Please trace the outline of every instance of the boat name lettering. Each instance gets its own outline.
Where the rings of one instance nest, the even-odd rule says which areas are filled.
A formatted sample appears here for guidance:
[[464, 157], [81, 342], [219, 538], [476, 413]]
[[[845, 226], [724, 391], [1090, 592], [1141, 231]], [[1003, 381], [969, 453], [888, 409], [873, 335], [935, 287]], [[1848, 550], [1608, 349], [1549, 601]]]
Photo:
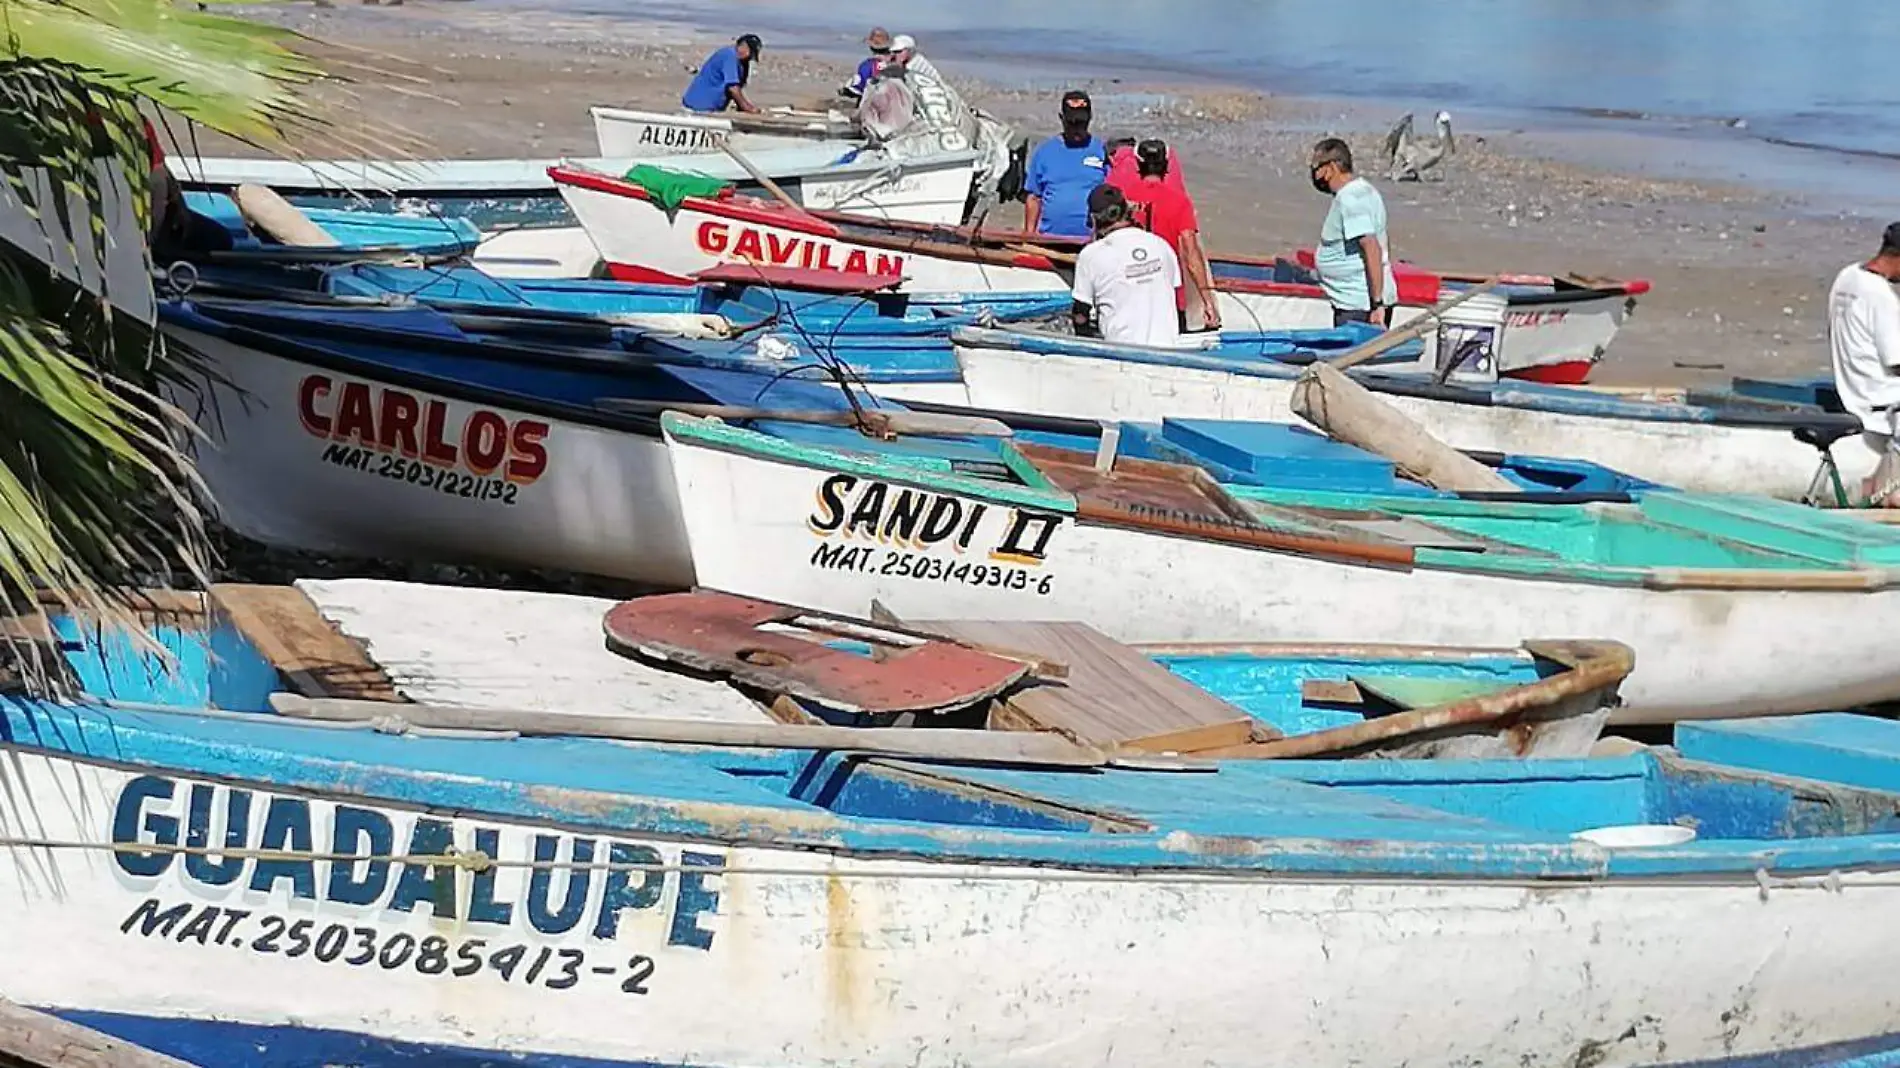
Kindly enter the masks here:
[[1033, 592], [1040, 596], [1050, 595], [1053, 577], [1046, 573], [1033, 573], [1029, 568], [999, 564], [988, 564], [911, 552], [878, 548], [874, 546], [827, 542], [816, 545], [808, 562], [813, 568], [894, 576], [924, 581]]
[[505, 983], [566, 990], [582, 983], [616, 983], [623, 993], [645, 995], [658, 965], [654, 958], [640, 953], [628, 957], [577, 948], [540, 946], [518, 943], [494, 945], [482, 937], [448, 938], [436, 933], [418, 937], [407, 932], [273, 914], [188, 900], [171, 902], [155, 897], [143, 900], [120, 922], [120, 932], [126, 936], [218, 947], [354, 967], [376, 967], [386, 971], [412, 970], [423, 975], [467, 980], [485, 972]]
[[1564, 322], [1569, 314], [1568, 309], [1543, 309], [1539, 310], [1514, 311], [1508, 312], [1505, 325], [1519, 327], [1535, 327], [1545, 325], [1553, 325]]
[[[666, 945], [710, 951], [715, 932], [706, 925], [718, 910], [724, 855], [577, 834], [488, 825], [144, 774], [126, 783], [117, 799], [110, 830], [115, 846], [161, 846], [148, 851], [122, 849], [113, 853], [117, 869], [137, 885], [167, 877], [229, 904], [233, 889], [262, 901], [283, 888], [290, 897], [385, 916], [426, 910], [434, 919], [505, 930], [529, 929], [540, 936], [583, 936], [610, 941], [637, 916], [664, 917]], [[465, 856], [477, 852], [498, 861], [458, 880]], [[231, 856], [202, 851], [221, 848], [267, 854]]]
[[[928, 551], [947, 547], [959, 556], [979, 546], [993, 562], [1030, 568], [1042, 567], [1051, 539], [1061, 523], [1061, 515], [1029, 509], [1012, 508], [846, 474], [831, 474], [817, 487], [815, 507], [807, 519], [808, 528], [821, 538], [856, 539], [893, 545], [901, 550]], [[899, 565], [886, 563], [884, 574]], [[869, 564], [857, 563], [851, 567], [868, 568]]]
[[706, 220], [699, 224], [696, 233], [697, 246], [703, 253], [730, 261], [838, 272], [902, 275], [905, 268], [905, 258], [902, 254], [877, 252], [852, 248], [840, 243], [746, 226], [735, 227], [720, 220]]
[[314, 437], [396, 455], [434, 467], [460, 467], [479, 477], [495, 475], [517, 485], [531, 484], [547, 471], [548, 454], [544, 441], [551, 427], [544, 420], [511, 419], [491, 409], [476, 408], [455, 426], [449, 425], [450, 404], [440, 399], [423, 400], [404, 390], [312, 373], [301, 380], [297, 392], [297, 408], [303, 428]]
[[642, 145], [679, 149], [718, 149], [726, 142], [726, 132], [718, 130], [688, 127], [646, 125], [641, 128], [638, 141]]

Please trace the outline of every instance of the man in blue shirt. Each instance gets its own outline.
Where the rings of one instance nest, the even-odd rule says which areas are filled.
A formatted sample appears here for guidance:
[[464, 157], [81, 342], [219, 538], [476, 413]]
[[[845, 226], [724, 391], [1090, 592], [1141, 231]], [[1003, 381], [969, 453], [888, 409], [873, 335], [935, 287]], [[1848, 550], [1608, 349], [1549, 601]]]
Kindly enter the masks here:
[[1390, 325], [1390, 307], [1397, 290], [1391, 265], [1385, 207], [1381, 194], [1365, 179], [1354, 174], [1350, 148], [1339, 138], [1327, 138], [1315, 144], [1309, 173], [1315, 189], [1333, 198], [1324, 223], [1314, 262], [1332, 308], [1335, 326], [1351, 321], [1364, 322], [1383, 327]]
[[709, 56], [683, 94], [681, 100], [683, 107], [695, 112], [721, 112], [732, 106], [743, 112], [756, 112], [760, 110], [747, 99], [744, 90], [752, 63], [762, 51], [762, 40], [755, 34], [745, 34], [736, 39], [735, 44], [718, 49]]
[[1063, 94], [1061, 108], [1063, 132], [1040, 145], [1031, 157], [1025, 187], [1026, 197], [1025, 228], [1033, 233], [1085, 238], [1089, 236], [1088, 196], [1105, 181], [1107, 172], [1107, 151], [1102, 141], [1088, 132], [1092, 116], [1092, 103], [1086, 91], [1073, 90]]
[[873, 27], [865, 42], [871, 54], [859, 64], [851, 81], [839, 89], [840, 97], [855, 101], [861, 99], [868, 84], [877, 77], [880, 67], [892, 51], [892, 37], [883, 27]]

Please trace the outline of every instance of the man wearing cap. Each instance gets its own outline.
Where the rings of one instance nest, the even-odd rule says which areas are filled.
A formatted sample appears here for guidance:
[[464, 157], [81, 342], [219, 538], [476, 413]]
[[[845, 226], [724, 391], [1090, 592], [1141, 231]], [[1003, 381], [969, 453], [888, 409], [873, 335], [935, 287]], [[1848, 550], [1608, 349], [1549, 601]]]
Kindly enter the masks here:
[[1181, 343], [1175, 298], [1181, 281], [1178, 259], [1164, 240], [1134, 224], [1133, 211], [1124, 195], [1113, 186], [1102, 185], [1089, 192], [1084, 205], [1096, 237], [1078, 254], [1074, 275], [1072, 317], [1078, 336], [1098, 336], [1112, 343], [1172, 347]]
[[747, 99], [744, 89], [748, 81], [751, 64], [762, 52], [762, 42], [758, 35], [748, 33], [737, 38], [733, 45], [722, 47], [709, 55], [681, 97], [682, 107], [695, 112], [716, 113], [733, 107], [742, 112], [755, 113], [760, 110]]
[[1083, 237], [1089, 234], [1088, 196], [1106, 180], [1108, 154], [1102, 141], [1090, 133], [1092, 106], [1089, 95], [1080, 89], [1064, 93], [1061, 105], [1062, 133], [1041, 144], [1032, 155], [1025, 184], [1026, 199], [1025, 228], [1031, 232], [1060, 236]]
[[1879, 251], [1871, 260], [1849, 264], [1837, 274], [1828, 298], [1829, 343], [1835, 382], [1843, 406], [1860, 420], [1864, 430], [1862, 440], [1882, 456], [1873, 476], [1861, 488], [1860, 497], [1873, 506], [1890, 507], [1900, 502], [1900, 300], [1892, 286], [1900, 277], [1900, 222], [1886, 228]]
[[1351, 151], [1343, 140], [1328, 137], [1316, 143], [1310, 162], [1310, 178], [1315, 189], [1332, 197], [1314, 260], [1322, 286], [1334, 310], [1334, 325], [1356, 320], [1383, 327], [1390, 325], [1390, 304], [1397, 290], [1391, 266], [1385, 205], [1381, 196], [1368, 180], [1354, 175]]
[[870, 55], [859, 64], [851, 81], [839, 89], [839, 95], [850, 100], [861, 100], [867, 85], [877, 77], [880, 68], [892, 51], [892, 38], [886, 29], [880, 26], [872, 29], [865, 40]]
[[[1200, 242], [1197, 212], [1175, 170], [1172, 150], [1160, 139], [1146, 139], [1111, 161], [1106, 184], [1121, 191], [1131, 205], [1136, 223], [1162, 239], [1176, 252], [1186, 282], [1177, 296], [1180, 329], [1185, 333], [1193, 320], [1195, 330], [1218, 330], [1221, 324], [1217, 294], [1208, 260]], [[1124, 159], [1132, 159], [1133, 166], [1117, 166]]]

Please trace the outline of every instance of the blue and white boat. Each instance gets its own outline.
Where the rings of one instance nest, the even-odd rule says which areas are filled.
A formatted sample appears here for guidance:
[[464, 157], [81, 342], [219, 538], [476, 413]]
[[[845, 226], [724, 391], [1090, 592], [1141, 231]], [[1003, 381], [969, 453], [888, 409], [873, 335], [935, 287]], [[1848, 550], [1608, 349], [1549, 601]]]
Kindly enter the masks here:
[[[293, 719], [327, 703], [279, 693], [324, 658], [225, 594], [152, 630], [176, 660], [163, 672], [117, 635], [54, 620], [82, 693], [68, 700], [0, 697], [6, 764], [0, 941], [10, 952], [0, 994], [212, 1068], [733, 1066], [1157, 1065], [1502, 1064], [1529, 1066], [1843, 1063], [1900, 1049], [1889, 984], [1900, 850], [1900, 795], [1825, 778], [1851, 764], [1892, 766], [1894, 724], [1845, 716], [1769, 732], [1716, 725], [1678, 738], [1683, 750], [1553, 761], [1226, 761], [1204, 765], [875, 757], [890, 738], [992, 732], [861, 729], [867, 749], [593, 740], [572, 733], [638, 735], [653, 708], [616, 713], [571, 697], [590, 686], [625, 701], [627, 678], [586, 673], [571, 639], [552, 662], [527, 655], [547, 612], [483, 592], [397, 618], [332, 587], [312, 592], [326, 620], [397, 654], [388, 675], [422, 664], [420, 706], [383, 680], [376, 722]], [[544, 737], [555, 716], [498, 708], [494, 689], [513, 683], [592, 726]], [[522, 732], [413, 729], [443, 698]], [[705, 735], [804, 732], [733, 713], [728, 721], [687, 725]], [[1743, 739], [1746, 766], [1698, 761], [1700, 738]], [[648, 694], [692, 693], [709, 682], [644, 678]], [[724, 699], [681, 697], [717, 720]]]
[[[1702, 492], [1759, 494], [1793, 500], [1811, 496], [1825, 449], [1848, 481], [1867, 477], [1879, 455], [1861, 439], [1858, 421], [1787, 395], [1768, 397], [1758, 389], [1699, 393], [1662, 398], [1506, 379], [1460, 367], [1447, 382], [1428, 367], [1364, 376], [1363, 384], [1439, 438], [1457, 448], [1582, 457], [1655, 482]], [[1016, 331], [970, 328], [955, 333], [956, 356], [970, 405], [1096, 419], [1153, 419], [1168, 416], [1233, 419], [1286, 419], [1299, 369], [1212, 352], [1154, 350]]]

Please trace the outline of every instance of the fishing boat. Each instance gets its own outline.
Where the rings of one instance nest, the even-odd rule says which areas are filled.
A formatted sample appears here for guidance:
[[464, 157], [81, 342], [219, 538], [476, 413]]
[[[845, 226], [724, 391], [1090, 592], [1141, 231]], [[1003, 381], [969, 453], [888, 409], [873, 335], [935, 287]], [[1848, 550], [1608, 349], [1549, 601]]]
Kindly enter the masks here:
[[[666, 171], [707, 176], [756, 192], [762, 189], [751, 171], [730, 155], [716, 151], [660, 157], [643, 154], [572, 160], [539, 159], [398, 161], [378, 160], [299, 161], [278, 159], [169, 157], [170, 170], [187, 191], [223, 192], [243, 184], [266, 186], [289, 198], [346, 206], [382, 200], [470, 218], [488, 230], [503, 224], [536, 224], [567, 219], [549, 171], [559, 166], [618, 178], [640, 164], [656, 164]], [[971, 194], [976, 155], [967, 151], [898, 159], [861, 146], [805, 142], [760, 150], [745, 161], [774, 182], [794, 201], [806, 207], [940, 224], [959, 224]]]
[[691, 113], [661, 113], [594, 105], [589, 111], [595, 127], [599, 152], [606, 157], [664, 155], [715, 152], [729, 144], [750, 153], [820, 141], [835, 143], [862, 143], [862, 134], [854, 120], [838, 113], [775, 108], [759, 113], [733, 113], [714, 115]]
[[[1747, 385], [1728, 391], [1680, 391], [1644, 396], [1547, 385], [1467, 371], [1433, 377], [1432, 357], [1422, 357], [1407, 367], [1374, 368], [1360, 380], [1395, 408], [1456, 448], [1517, 453], [1579, 456], [1660, 484], [1701, 492], [1761, 494], [1794, 501], [1816, 496], [1825, 457], [1831, 457], [1844, 482], [1870, 476], [1879, 456], [1862, 443], [1857, 419], [1811, 402], [1811, 395]], [[1160, 350], [1036, 332], [969, 327], [953, 333], [958, 371], [967, 391], [961, 402], [980, 407], [1097, 419], [1153, 420], [1166, 416], [1229, 419], [1285, 419], [1300, 369], [1285, 362], [1239, 358], [1214, 350]]]
[[[571, 212], [592, 237], [613, 276], [638, 281], [677, 281], [721, 262], [744, 262], [885, 275], [926, 290], [1066, 291], [1077, 243], [1040, 235], [921, 226], [809, 213], [755, 197], [689, 198], [675, 211], [663, 211], [640, 186], [594, 172], [558, 167], [550, 172]], [[1647, 283], [1506, 275], [1498, 282], [1496, 359], [1507, 376], [1581, 382], [1604, 352]], [[1246, 329], [1324, 328], [1332, 325], [1330, 303], [1297, 257], [1266, 259], [1215, 256], [1212, 262], [1224, 325]], [[1397, 325], [1403, 324], [1475, 283], [1399, 264]]]
[[875, 601], [905, 618], [1084, 619], [1120, 640], [1155, 641], [1301, 636], [1495, 645], [1551, 619], [1629, 644], [1639, 654], [1619, 722], [1781, 714], [1900, 697], [1900, 671], [1883, 652], [1887, 622], [1900, 620], [1900, 530], [1767, 498], [1681, 493], [1633, 484], [1599, 493], [1583, 481], [1557, 494], [1408, 492], [1382, 460], [1286, 426], [1168, 418], [1158, 425], [1021, 420], [1018, 435], [877, 441], [840, 426], [756, 429], [672, 411], [662, 416], [697, 582], [713, 588], [832, 611], [861, 614]]
[[[160, 600], [148, 635], [174, 655], [167, 665], [120, 633], [55, 615], [40, 654], [72, 677], [72, 697], [10, 696], [2, 705], [7, 763], [0, 938], [14, 953], [0, 995], [201, 1064], [621, 1066], [792, 1063], [935, 1068], [961, 1064], [1297, 1066], [1405, 1060], [1422, 1068], [1504, 1063], [1527, 1066], [1809, 1063], [1900, 1048], [1884, 986], [1900, 829], [1900, 795], [1823, 779], [1896, 729], [1876, 719], [1833, 718], [1810, 734], [1758, 735], [1742, 768], [1649, 748], [1575, 760], [1192, 760], [1087, 746], [1050, 731], [835, 726], [771, 721], [733, 688], [606, 652], [600, 632], [661, 640], [663, 656], [707, 651], [643, 607], [396, 584], [302, 583], [300, 591], [238, 586]], [[963, 646], [906, 649], [946, 665], [940, 684], [983, 688], [1028, 666]], [[1813, 760], [1815, 745], [1852, 729], [1864, 748]]]
[[[857, 425], [868, 404], [883, 404], [874, 416], [910, 427], [1000, 428], [994, 420], [918, 412], [837, 389], [851, 374], [819, 357], [831, 346], [799, 350], [796, 330], [782, 359], [760, 356], [756, 344], [688, 345], [592, 319], [437, 310], [423, 305], [348, 306], [207, 298], [168, 302], [161, 311], [168, 337], [201, 355], [205, 380], [169, 386], [169, 398], [196, 419], [205, 435], [189, 442], [223, 523], [266, 544], [366, 557], [490, 561], [683, 586], [694, 580], [693, 562], [657, 414], [670, 405], [769, 415], [775, 411]], [[1587, 464], [1540, 458], [1492, 457], [1491, 461], [1530, 488], [1571, 492], [1623, 492], [1643, 485]], [[1430, 494], [1423, 486], [1396, 483], [1388, 463], [1379, 486]], [[1304, 455], [1318, 438], [1308, 433], [1286, 443]], [[916, 371], [920, 387], [937, 374], [927, 364]], [[905, 368], [885, 365], [886, 380], [902, 379]], [[1295, 459], [1285, 470], [1322, 472]]]

